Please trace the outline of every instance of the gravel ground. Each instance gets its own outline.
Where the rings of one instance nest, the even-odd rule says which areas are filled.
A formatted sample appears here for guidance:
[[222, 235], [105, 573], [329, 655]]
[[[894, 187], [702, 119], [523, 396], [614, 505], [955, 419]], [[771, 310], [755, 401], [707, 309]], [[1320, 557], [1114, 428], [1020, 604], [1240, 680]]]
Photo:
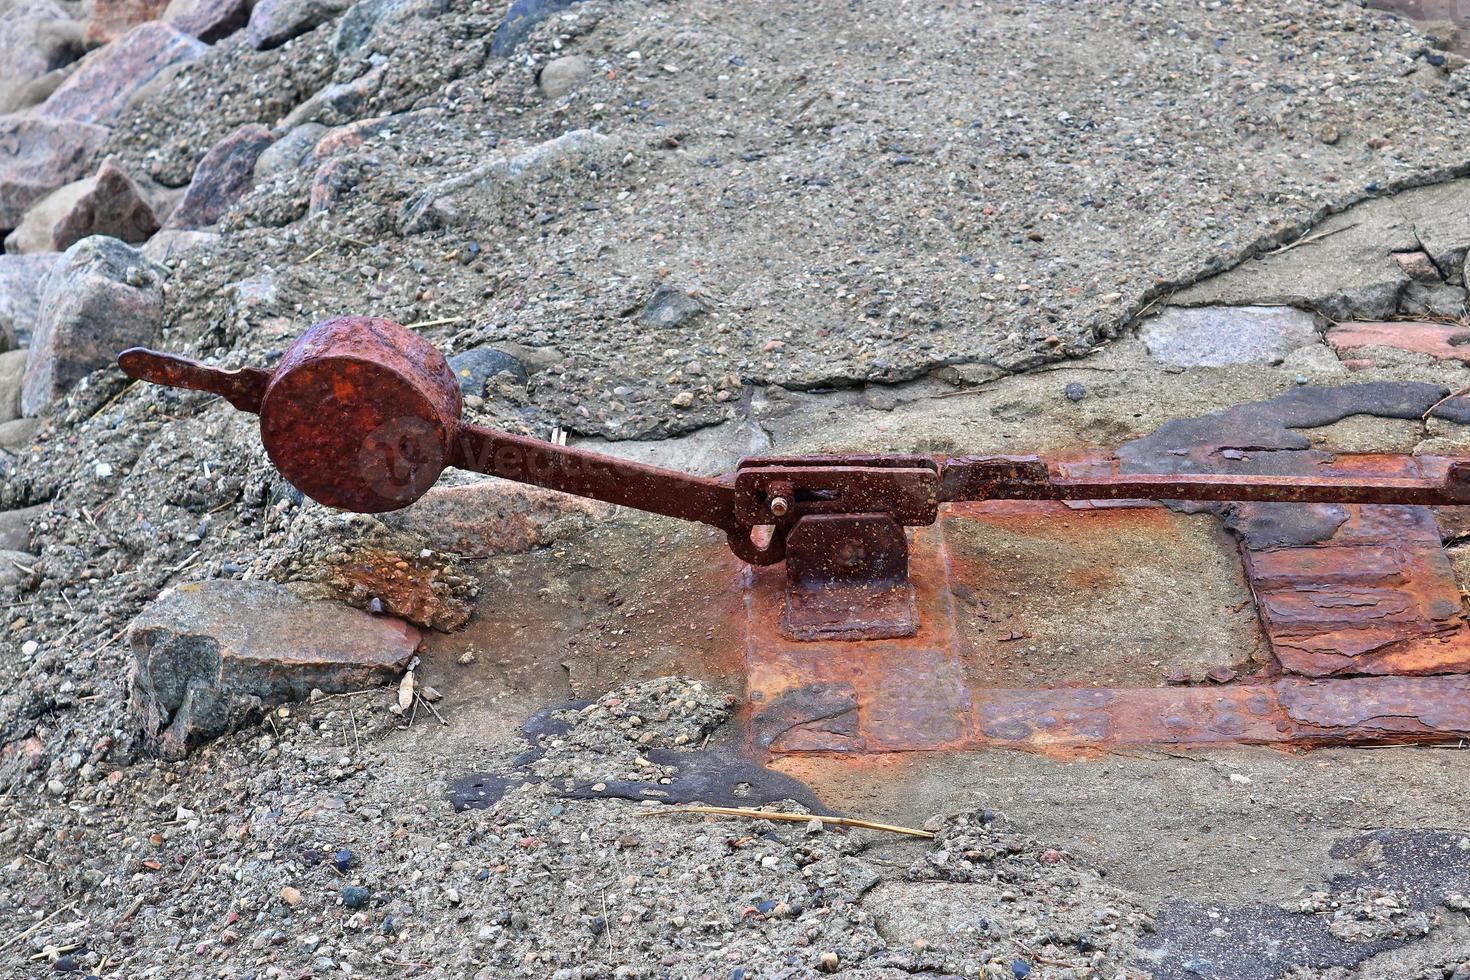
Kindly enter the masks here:
[[[1006, 378], [1114, 337], [1168, 285], [1189, 282], [1297, 234], [1325, 209], [1464, 169], [1470, 75], [1428, 65], [1413, 27], [1348, 3], [926, 5], [588, 2], [545, 21], [509, 59], [488, 53], [502, 4], [416, 4], [354, 55], [336, 57], [331, 23], [268, 53], [228, 39], [123, 115], [108, 149], [165, 185], [180, 185], [211, 143], [245, 121], [275, 124], [322, 84], [383, 69], [376, 95], [332, 124], [377, 117], [314, 205], [310, 168], [261, 184], [227, 218], [221, 240], [172, 260], [165, 347], [235, 362], [263, 362], [315, 318], [367, 311], [418, 324], [449, 351], [513, 340], [546, 365], [524, 385], [491, 387], [473, 417], [527, 432], [658, 439], [731, 419], [763, 400], [792, 447], [827, 441], [939, 450], [1115, 443], [1163, 420], [1281, 389], [1297, 372], [1346, 380], [1329, 353], [1274, 369], [1162, 374], [1130, 340], [1116, 361]], [[124, 627], [164, 586], [251, 575], [313, 579], [303, 560], [356, 541], [361, 530], [306, 502], [269, 469], [252, 421], [207, 396], [125, 385], [104, 371], [71, 394], [35, 454], [0, 458], [0, 508], [47, 505], [30, 532], [36, 567], [0, 597], [0, 960], [7, 975], [39, 978], [70, 967], [111, 977], [502, 976], [912, 976], [1135, 976], [1158, 920], [1159, 896], [1113, 883], [1062, 823], [986, 810], [1011, 761], [914, 817], [938, 836], [924, 841], [829, 826], [642, 816], [635, 802], [564, 799], [565, 781], [660, 781], [677, 764], [641, 762], [647, 731], [668, 752], [732, 737], [726, 692], [702, 678], [575, 687], [593, 708], [566, 710], [527, 781], [490, 809], [452, 813], [441, 792], [470, 766], [510, 768], [526, 746], [509, 733], [530, 711], [404, 723], [387, 691], [293, 705], [174, 764], [148, 759], [127, 708]], [[907, 387], [864, 388], [861, 424], [822, 428], [854, 404], [790, 393], [919, 378], [947, 364], [993, 383], [974, 399], [903, 401]], [[1438, 925], [1400, 976], [1447, 980], [1463, 933]], [[546, 63], [575, 54], [591, 67], [571, 93], [549, 98], [536, 81]], [[1418, 359], [1384, 371], [1460, 386], [1465, 372]], [[570, 543], [579, 571], [597, 567], [606, 536]], [[601, 623], [590, 644], [632, 642]], [[1063, 383], [1087, 383], [1087, 401], [1061, 399]], [[1229, 826], [1236, 844], [1257, 828], [1243, 816]], [[558, 674], [562, 639], [539, 651]], [[445, 186], [485, 162], [483, 181]], [[1335, 980], [1350, 967], [1298, 974]]]

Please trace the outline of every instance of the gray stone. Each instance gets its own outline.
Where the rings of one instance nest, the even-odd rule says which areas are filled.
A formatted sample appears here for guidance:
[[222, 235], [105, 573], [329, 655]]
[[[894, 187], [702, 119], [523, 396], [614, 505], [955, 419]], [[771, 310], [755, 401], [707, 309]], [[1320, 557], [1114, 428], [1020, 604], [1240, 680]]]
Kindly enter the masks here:
[[1470, 178], [1405, 190], [1394, 195], [1366, 200], [1321, 222], [1285, 251], [1264, 255], [1171, 294], [1170, 303], [1180, 306], [1270, 304], [1313, 308], [1336, 320], [1380, 320], [1394, 314], [1413, 277], [1397, 256], [1423, 250], [1437, 269], [1446, 271], [1453, 283], [1463, 283], [1462, 268], [1470, 241], [1470, 224], [1463, 219], [1470, 207]]
[[1400, 312], [1410, 315], [1423, 315], [1461, 317], [1466, 311], [1466, 290], [1458, 286], [1414, 282], [1407, 285], [1399, 299]]
[[92, 169], [99, 151], [110, 133], [106, 127], [74, 120], [54, 118], [41, 114], [0, 116], [0, 228], [15, 228], [30, 205], [53, 190], [84, 176]]
[[549, 16], [570, 8], [576, 0], [513, 0], [496, 30], [491, 49], [492, 54], [501, 57], [507, 56], [523, 41], [528, 37], [537, 24]]
[[0, 550], [25, 552], [29, 546], [30, 525], [42, 517], [46, 510], [46, 505], [41, 504], [30, 507], [0, 512]]
[[257, 0], [252, 10], [245, 32], [246, 43], [258, 50], [274, 48], [323, 24], [347, 10], [352, 4], [352, 0]]
[[286, 586], [264, 581], [213, 580], [166, 589], [128, 628], [133, 660], [130, 676], [131, 700], [146, 738], [155, 739], [164, 757], [179, 758], [201, 740], [227, 733], [249, 718], [286, 701], [306, 699], [314, 688], [329, 693], [360, 689], [399, 677], [421, 641], [419, 631], [400, 620], [372, 615], [338, 603], [303, 599]]
[[22, 93], [28, 85], [60, 66], [40, 37], [41, 27], [49, 22], [72, 23], [72, 18], [53, 0], [20, 0], [0, 14], [0, 112], [9, 112], [23, 107], [19, 102]]
[[268, 180], [279, 174], [292, 172], [299, 167], [329, 128], [315, 121], [293, 126], [279, 139], [264, 150], [256, 160], [253, 175], [256, 182]]
[[639, 321], [649, 326], [667, 329], [681, 326], [707, 312], [703, 302], [684, 288], [667, 284], [660, 284], [646, 302], [639, 316]]
[[14, 350], [0, 355], [0, 423], [8, 422], [22, 417], [21, 408], [21, 394], [24, 371], [28, 354], [27, 350]]
[[1160, 315], [1146, 321], [1139, 332], [1150, 354], [1158, 360], [1181, 367], [1214, 366], [1242, 363], [1280, 363], [1290, 351], [1322, 341], [1311, 313], [1288, 307], [1244, 306], [1238, 307], [1166, 308]]
[[558, 99], [572, 91], [580, 82], [591, 74], [592, 65], [586, 58], [576, 55], [568, 55], [548, 62], [541, 70], [538, 77], [538, 84], [544, 96], [550, 99]]
[[0, 550], [0, 595], [29, 586], [37, 577], [36, 569], [37, 557], [22, 551]]
[[359, 0], [341, 17], [334, 31], [332, 46], [339, 60], [352, 54], [365, 45], [379, 24], [418, 0]]
[[161, 264], [170, 264], [186, 253], [198, 248], [210, 246], [220, 238], [219, 233], [207, 231], [178, 229], [164, 229], [155, 234], [141, 249], [142, 254], [150, 261]]
[[488, 381], [502, 371], [513, 375], [518, 383], [524, 384], [529, 376], [525, 366], [517, 357], [490, 346], [483, 346], [459, 353], [448, 359], [448, 363], [458, 378], [462, 393], [467, 396], [483, 396]]
[[8, 422], [0, 423], [0, 451], [19, 453], [32, 444], [43, 427], [42, 420], [21, 418]]
[[90, 123], [109, 122], [127, 106], [134, 93], [165, 68], [177, 62], [198, 58], [209, 46], [165, 23], [155, 21], [140, 25], [108, 45], [89, 54], [74, 73], [61, 84], [41, 106], [39, 111], [48, 116]]
[[377, 93], [385, 74], [385, 65], [379, 65], [354, 79], [327, 85], [297, 106], [281, 122], [281, 127], [293, 127], [308, 123], [317, 122], [335, 126], [355, 120], [361, 115], [369, 100]]
[[35, 333], [26, 366], [22, 392], [22, 411], [27, 417], [42, 414], [91, 371], [112, 364], [118, 352], [131, 346], [153, 343], [163, 320], [163, 269], [146, 260], [138, 251], [115, 239], [96, 235], [82, 240], [67, 250], [45, 281]]
[[55, 267], [61, 258], [60, 253], [36, 253], [27, 255], [0, 255], [0, 352], [29, 344], [38, 312], [44, 277]]

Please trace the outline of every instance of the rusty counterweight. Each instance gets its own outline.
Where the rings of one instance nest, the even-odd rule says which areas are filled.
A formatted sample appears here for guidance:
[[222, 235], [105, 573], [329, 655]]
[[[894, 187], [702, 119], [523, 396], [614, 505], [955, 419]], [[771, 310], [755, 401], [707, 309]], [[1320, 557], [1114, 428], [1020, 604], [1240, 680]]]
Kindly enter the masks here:
[[[1347, 466], [1312, 476], [1226, 473], [1135, 474], [1093, 465], [1079, 469], [1029, 456], [831, 456], [746, 458], [734, 473], [708, 479], [463, 423], [459, 385], [443, 354], [414, 332], [387, 319], [353, 316], [320, 322], [293, 342], [274, 371], [225, 371], [173, 355], [136, 348], [122, 353], [118, 363], [132, 378], [218, 393], [238, 409], [259, 413], [263, 443], [273, 463], [294, 486], [328, 506], [369, 513], [405, 508], [429, 489], [446, 467], [453, 466], [709, 525], [726, 532], [731, 549], [744, 560], [761, 566], [787, 560], [790, 594], [784, 627], [793, 637], [865, 639], [911, 635], [916, 628], [903, 527], [933, 524], [943, 503], [1000, 499], [1039, 500], [1163, 499], [1323, 503], [1470, 504], [1470, 460], [1416, 456], [1417, 476], [1385, 476]], [[761, 544], [752, 539], [757, 527], [770, 535]]]

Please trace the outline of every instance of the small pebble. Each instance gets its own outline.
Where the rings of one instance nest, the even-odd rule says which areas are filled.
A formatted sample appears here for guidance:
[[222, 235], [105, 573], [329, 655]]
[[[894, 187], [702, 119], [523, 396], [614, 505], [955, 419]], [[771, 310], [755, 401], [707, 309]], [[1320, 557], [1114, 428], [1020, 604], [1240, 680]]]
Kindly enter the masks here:
[[347, 908], [356, 909], [364, 907], [368, 902], [371, 893], [367, 888], [350, 884], [342, 889], [341, 896], [343, 903]]
[[1071, 382], [1066, 385], [1064, 391], [1065, 395], [1070, 401], [1077, 402], [1083, 400], [1086, 396], [1087, 392], [1085, 386], [1077, 382]]

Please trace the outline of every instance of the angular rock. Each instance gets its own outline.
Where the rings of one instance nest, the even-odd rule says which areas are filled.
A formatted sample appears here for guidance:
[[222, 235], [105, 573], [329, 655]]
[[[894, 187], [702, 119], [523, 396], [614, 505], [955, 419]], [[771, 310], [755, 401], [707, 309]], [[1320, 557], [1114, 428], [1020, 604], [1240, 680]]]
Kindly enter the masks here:
[[0, 255], [0, 352], [11, 350], [18, 346], [28, 346], [38, 312], [44, 278], [57, 264], [61, 257], [59, 253], [40, 253], [23, 256], [13, 255]]
[[313, 177], [309, 191], [309, 213], [314, 215], [330, 211], [345, 194], [379, 169], [376, 158], [363, 154], [348, 154], [327, 160], [318, 167]]
[[359, 0], [341, 18], [334, 32], [332, 46], [335, 53], [340, 60], [355, 52], [366, 43], [378, 25], [401, 9], [408, 6], [417, 0]]
[[493, 56], [506, 57], [529, 35], [536, 25], [547, 17], [570, 8], [576, 0], [513, 0], [496, 30], [491, 49]]
[[1290, 351], [1321, 341], [1311, 313], [1289, 307], [1239, 306], [1189, 308], [1168, 307], [1158, 316], [1146, 321], [1139, 332], [1149, 352], [1156, 359], [1179, 367], [1214, 366], [1242, 363], [1280, 363]]
[[82, 177], [90, 170], [110, 131], [105, 127], [78, 121], [37, 114], [0, 116], [0, 228], [15, 228], [30, 205], [53, 190]]
[[329, 693], [355, 690], [397, 678], [421, 641], [418, 630], [398, 620], [375, 616], [335, 603], [304, 600], [286, 586], [262, 581], [215, 580], [167, 589], [128, 628], [133, 660], [130, 676], [131, 701], [146, 738], [155, 739], [165, 758], [179, 758], [200, 741], [227, 733], [247, 719], [285, 701], [306, 699], [314, 688]]
[[168, 24], [156, 21], [140, 25], [110, 44], [89, 54], [75, 71], [40, 107], [40, 113], [54, 117], [92, 123], [110, 121], [126, 107], [133, 95], [163, 69], [173, 64], [198, 57], [209, 47]]
[[503, 371], [513, 375], [519, 383], [524, 384], [528, 378], [526, 366], [515, 356], [491, 346], [481, 346], [455, 355], [447, 360], [458, 379], [462, 393], [467, 396], [481, 396], [485, 394], [487, 381]]
[[46, 505], [42, 504], [30, 507], [0, 512], [0, 550], [17, 551], [25, 552], [29, 546], [30, 525], [42, 517], [46, 510]]
[[168, 4], [168, 0], [91, 0], [91, 15], [86, 24], [86, 37], [91, 44], [104, 45], [121, 37], [138, 26], [158, 19]]
[[106, 235], [131, 244], [143, 243], [159, 228], [153, 210], [140, 189], [115, 158], [108, 157], [92, 177], [59, 188], [30, 208], [20, 225], [5, 241], [6, 250], [13, 254], [64, 251], [80, 239], [94, 235]]
[[422, 540], [430, 547], [471, 559], [525, 551], [548, 540], [548, 526], [567, 518], [597, 521], [607, 520], [616, 510], [612, 505], [495, 478], [487, 478], [458, 485], [434, 487], [408, 508], [379, 516], [385, 525]]
[[183, 32], [204, 42], [212, 44], [242, 29], [249, 19], [249, 5], [247, 0], [170, 0], [161, 18]]
[[56, 268], [47, 276], [22, 388], [22, 413], [27, 416], [41, 415], [88, 373], [113, 363], [117, 353], [127, 347], [154, 342], [163, 319], [163, 270], [147, 260], [136, 250], [114, 238], [95, 236], [80, 241], [65, 252]]
[[591, 74], [592, 65], [586, 58], [576, 55], [569, 55], [549, 61], [541, 70], [538, 77], [538, 84], [544, 96], [549, 99], [558, 99], [572, 91], [580, 82]]
[[650, 296], [639, 316], [640, 322], [653, 327], [668, 329], [684, 325], [708, 311], [702, 301], [683, 288], [661, 283]]
[[170, 263], [189, 251], [212, 244], [220, 238], [218, 233], [205, 231], [166, 229], [157, 233], [140, 249], [145, 258], [160, 264]]
[[253, 171], [254, 182], [266, 181], [278, 174], [291, 172], [298, 168], [327, 131], [327, 127], [321, 123], [309, 122], [291, 128], [279, 139], [263, 151], [257, 159]]
[[342, 13], [352, 5], [351, 0], [257, 0], [251, 12], [245, 35], [246, 43], [257, 50], [274, 48], [323, 24]]
[[1394, 253], [1393, 257], [1408, 276], [1418, 282], [1437, 284], [1441, 282], [1439, 271], [1428, 254], [1420, 249], [1415, 251]]
[[206, 228], [218, 221], [233, 204], [253, 186], [253, 172], [257, 159], [274, 140], [271, 130], [259, 124], [247, 124], [236, 129], [213, 146], [199, 162], [183, 199], [170, 216], [166, 227], [172, 229]]
[[25, 367], [28, 355], [26, 350], [14, 350], [0, 355], [0, 423], [8, 422], [21, 417], [21, 391]]
[[0, 15], [0, 111], [10, 111], [22, 107], [16, 103], [17, 94], [28, 85], [61, 65], [54, 57], [49, 45], [43, 44], [41, 34], [42, 26], [52, 22], [71, 23], [71, 17], [53, 0], [20, 0]]

